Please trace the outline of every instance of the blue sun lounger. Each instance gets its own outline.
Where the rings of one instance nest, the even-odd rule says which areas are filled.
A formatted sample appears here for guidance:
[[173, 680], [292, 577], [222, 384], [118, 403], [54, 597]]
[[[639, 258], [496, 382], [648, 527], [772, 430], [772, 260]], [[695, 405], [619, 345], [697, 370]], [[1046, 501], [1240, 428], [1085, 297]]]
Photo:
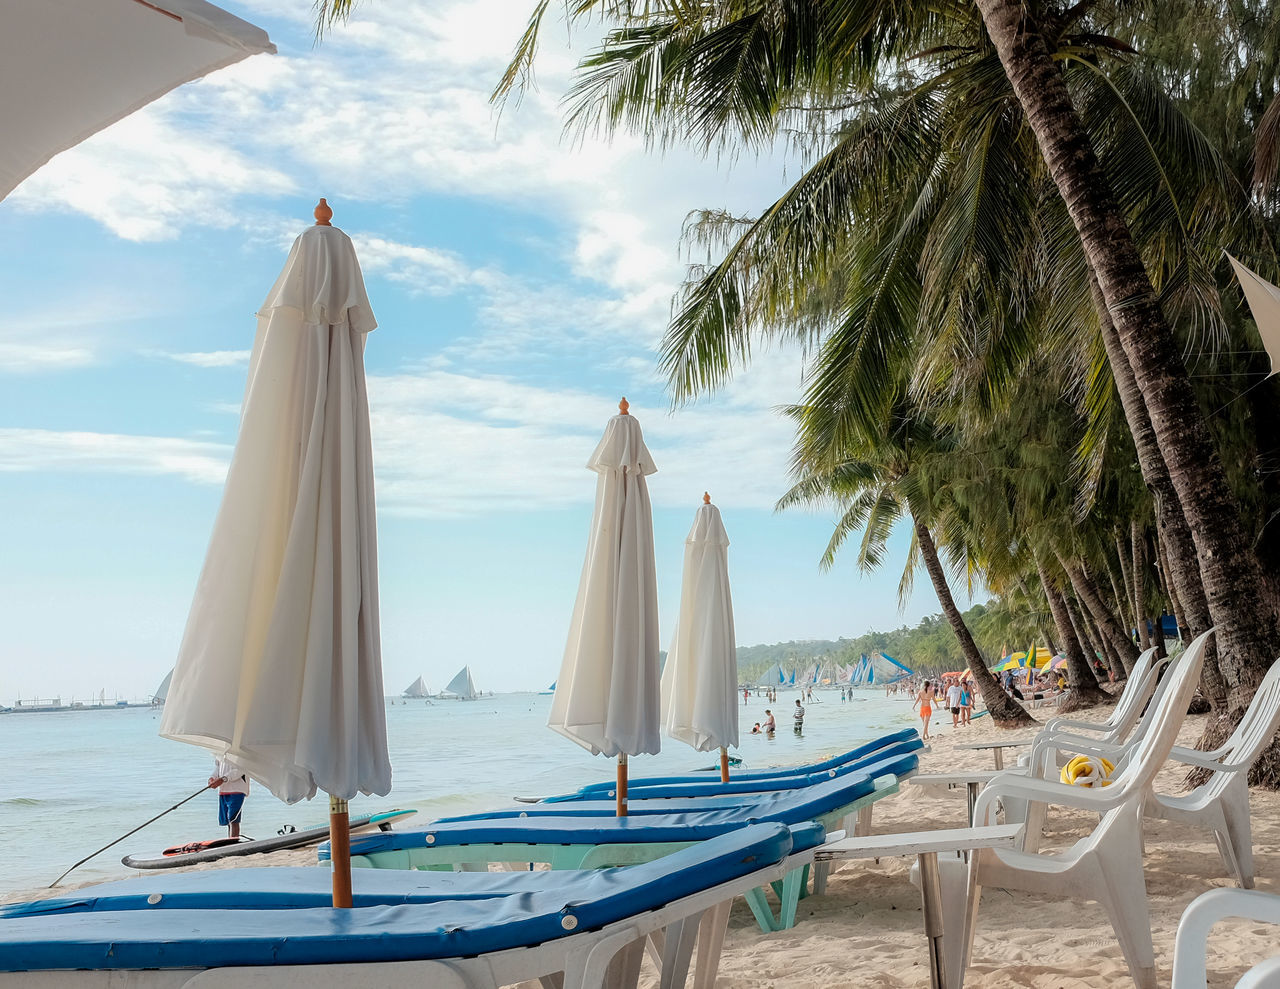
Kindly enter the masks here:
[[[879, 758], [880, 751], [893, 747], [901, 751], [914, 751], [924, 748], [916, 729], [904, 729], [874, 739], [839, 755], [818, 762], [792, 766], [733, 772], [728, 786], [749, 781], [772, 781], [818, 774]], [[630, 780], [628, 784], [629, 799], [635, 799], [638, 792], [654, 787], [662, 787], [680, 784], [701, 784], [711, 787], [726, 786], [717, 780], [710, 779], [704, 774], [697, 774], [656, 777], [643, 777]], [[586, 785], [571, 793], [544, 798], [541, 802], [556, 802], [603, 799], [614, 795], [616, 783], [613, 779]], [[910, 748], [900, 749], [905, 744]]]
[[[732, 776], [728, 782], [700, 778], [690, 781], [628, 785], [628, 804], [655, 799], [682, 799], [741, 794], [757, 794], [775, 791], [799, 789], [842, 776], [866, 772], [868, 768], [898, 756], [914, 753], [924, 749], [924, 744], [917, 736], [888, 744], [863, 756], [840, 765], [808, 773], [793, 773], [788, 775], [750, 778]], [[559, 806], [584, 801], [612, 799], [616, 794], [616, 782], [601, 790], [589, 789], [568, 795], [548, 798], [539, 804]]]
[[762, 824], [739, 829], [666, 857], [629, 868], [566, 873], [424, 875], [420, 873], [358, 873], [353, 877], [356, 906], [346, 911], [327, 907], [329, 875], [321, 869], [237, 869], [132, 880], [84, 889], [71, 898], [8, 906], [0, 910], [0, 987], [128, 985], [137, 989], [158, 989], [357, 984], [428, 985], [438, 989], [485, 989], [564, 972], [564, 989], [597, 989], [605, 984], [635, 985], [646, 937], [661, 931], [662, 982], [683, 986], [699, 930], [710, 941], [702, 977], [711, 983], [732, 898], [790, 871], [797, 857], [811, 859], [822, 829]]
[[[692, 809], [715, 797], [681, 801], [682, 813], [640, 814], [624, 818], [606, 816], [585, 802], [571, 806], [577, 813], [528, 813], [541, 808], [524, 808], [524, 816], [488, 816], [478, 819], [435, 823], [426, 827], [352, 838], [352, 866], [385, 869], [487, 869], [490, 863], [548, 864], [551, 870], [597, 868], [647, 862], [752, 823], [767, 821], [792, 825], [815, 820], [830, 832], [841, 828], [847, 815], [869, 809], [871, 803], [898, 790], [899, 780], [917, 772], [918, 756], [906, 753], [871, 765], [865, 773], [842, 776], [794, 790], [768, 794], [749, 804]], [[789, 873], [775, 889], [781, 903], [776, 917], [762, 889], [747, 895], [748, 903], [763, 931], [793, 927], [797, 903], [808, 881], [808, 864]], [[320, 861], [328, 861], [328, 843], [319, 846]], [[821, 892], [825, 871], [815, 879], [815, 891]]]

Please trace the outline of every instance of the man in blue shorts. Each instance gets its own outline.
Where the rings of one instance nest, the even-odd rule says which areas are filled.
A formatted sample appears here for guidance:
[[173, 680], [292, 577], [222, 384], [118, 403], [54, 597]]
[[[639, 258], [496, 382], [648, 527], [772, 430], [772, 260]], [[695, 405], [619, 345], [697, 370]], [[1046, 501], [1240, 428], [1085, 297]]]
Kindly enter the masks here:
[[228, 758], [215, 758], [215, 774], [209, 778], [209, 787], [219, 787], [219, 824], [227, 827], [229, 836], [237, 839], [240, 835], [240, 823], [244, 801], [249, 791], [249, 779], [240, 768]]

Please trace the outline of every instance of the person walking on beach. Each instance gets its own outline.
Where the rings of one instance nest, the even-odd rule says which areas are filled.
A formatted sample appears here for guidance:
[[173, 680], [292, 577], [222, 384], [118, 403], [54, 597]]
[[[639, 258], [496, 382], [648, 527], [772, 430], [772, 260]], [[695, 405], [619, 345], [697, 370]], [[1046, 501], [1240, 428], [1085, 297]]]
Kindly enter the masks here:
[[932, 714], [933, 688], [930, 681], [925, 680], [913, 703], [913, 707], [918, 707], [919, 713], [923, 726], [922, 739], [927, 741], [929, 737], [929, 726]]
[[973, 696], [969, 689], [968, 681], [961, 680], [961, 725], [965, 726], [971, 723], [973, 707]]
[[795, 709], [793, 713], [794, 730], [799, 735], [802, 731], [805, 714], [805, 710], [799, 698], [795, 702]]
[[226, 757], [219, 758], [215, 757], [215, 774], [209, 778], [209, 788], [217, 786], [219, 790], [219, 825], [228, 827], [228, 833], [231, 838], [240, 838], [240, 827], [243, 805], [250, 788], [249, 779], [240, 767]]
[[950, 710], [953, 721], [953, 728], [958, 727], [960, 722], [961, 704], [962, 689], [957, 681], [952, 681], [946, 692], [947, 705]]

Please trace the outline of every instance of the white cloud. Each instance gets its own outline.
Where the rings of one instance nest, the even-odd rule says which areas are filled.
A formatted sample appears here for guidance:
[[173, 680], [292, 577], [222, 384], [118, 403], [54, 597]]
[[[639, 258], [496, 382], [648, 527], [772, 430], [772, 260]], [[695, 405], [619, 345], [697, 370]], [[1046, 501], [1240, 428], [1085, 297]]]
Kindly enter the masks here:
[[159, 355], [177, 362], [208, 368], [215, 368], [234, 367], [246, 364], [250, 357], [251, 352], [247, 350], [222, 350], [220, 351], [163, 353]]
[[0, 428], [0, 472], [58, 472], [65, 471], [152, 475], [176, 475], [192, 482], [217, 484], [224, 480], [231, 448], [224, 444], [177, 438], [74, 431], [10, 428]]
[[92, 350], [85, 347], [30, 344], [0, 341], [0, 373], [27, 373], [63, 370], [87, 366], [95, 362], [96, 357]]

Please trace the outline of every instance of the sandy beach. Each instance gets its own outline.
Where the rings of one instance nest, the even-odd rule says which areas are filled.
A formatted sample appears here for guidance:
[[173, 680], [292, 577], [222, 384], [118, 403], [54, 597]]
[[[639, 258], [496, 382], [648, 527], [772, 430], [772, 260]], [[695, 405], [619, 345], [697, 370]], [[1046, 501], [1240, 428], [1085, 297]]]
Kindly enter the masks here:
[[[795, 929], [771, 934], [761, 934], [744, 902], [735, 903], [716, 986], [803, 989], [823, 987], [876, 987], [909, 989], [929, 984], [919, 894], [908, 880], [909, 858], [847, 864], [831, 876], [826, 895], [802, 899]], [[1044, 900], [1022, 892], [985, 890], [967, 986], [1048, 989], [1097, 989], [1132, 985], [1106, 916], [1096, 904]], [[1180, 825], [1155, 820], [1147, 824], [1146, 875], [1160, 983], [1168, 985], [1177, 920], [1192, 898], [1214, 887], [1229, 886], [1210, 835]], [[878, 833], [964, 826], [965, 791], [907, 785], [900, 793], [875, 804], [873, 829]], [[1252, 964], [1275, 951], [1275, 928], [1231, 921], [1216, 928], [1209, 960], [1210, 986], [1230, 986]], [[992, 768], [991, 752], [957, 749], [957, 744], [1024, 736], [1025, 732], [1000, 732], [984, 718], [965, 728], [951, 729], [948, 716], [941, 725], [935, 720], [930, 746], [921, 758], [921, 773]], [[1280, 891], [1280, 793], [1252, 792], [1257, 888]], [[315, 864], [314, 848], [228, 860], [195, 868], [226, 868]], [[1085, 814], [1054, 812], [1048, 823], [1046, 847], [1061, 847], [1085, 833], [1093, 822]], [[1179, 743], [1193, 746], [1206, 718], [1192, 716], [1184, 723]], [[78, 886], [70, 885], [54, 890], [33, 890], [0, 898], [0, 902], [66, 894]], [[1183, 770], [1172, 766], [1161, 773], [1160, 788], [1173, 792], [1180, 787]], [[658, 985], [647, 961], [642, 986]], [[1049, 708], [1033, 711], [1041, 721], [1053, 716]], [[1088, 716], [1105, 718], [1105, 707]]]

